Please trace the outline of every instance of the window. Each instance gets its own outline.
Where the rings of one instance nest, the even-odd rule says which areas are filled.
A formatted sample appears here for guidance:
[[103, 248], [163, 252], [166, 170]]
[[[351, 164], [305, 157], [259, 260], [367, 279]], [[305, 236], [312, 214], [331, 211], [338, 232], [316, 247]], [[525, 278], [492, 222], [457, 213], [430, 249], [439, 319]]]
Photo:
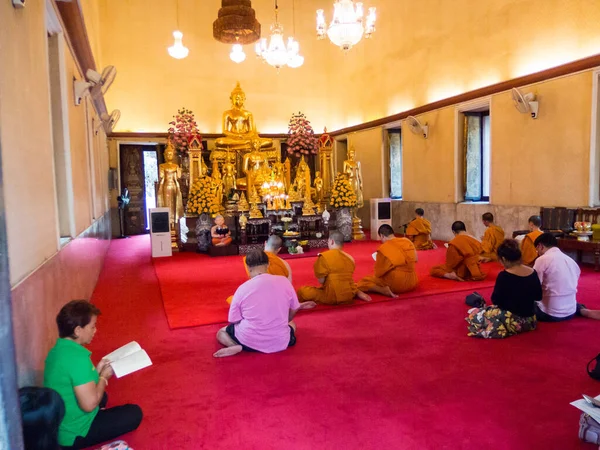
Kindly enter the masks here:
[[402, 148], [401, 129], [388, 129], [388, 137], [390, 161], [390, 197], [393, 199], [402, 199]]
[[479, 112], [464, 112], [464, 198], [468, 201], [489, 201], [490, 183], [490, 118], [489, 111], [483, 111]]

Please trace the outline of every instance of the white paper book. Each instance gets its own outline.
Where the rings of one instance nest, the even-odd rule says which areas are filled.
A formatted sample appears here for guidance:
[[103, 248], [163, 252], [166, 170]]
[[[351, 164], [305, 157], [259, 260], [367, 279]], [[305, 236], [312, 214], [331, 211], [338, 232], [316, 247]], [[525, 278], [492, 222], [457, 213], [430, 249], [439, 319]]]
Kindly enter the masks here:
[[[597, 421], [600, 422], [600, 408], [592, 406], [583, 399], [582, 399], [569, 403], [589, 415]], [[600, 395], [594, 398], [600, 401]]]
[[152, 363], [147, 353], [140, 346], [137, 342], [133, 341], [105, 356], [103, 359], [110, 361], [112, 367], [116, 377], [119, 378], [152, 365]]

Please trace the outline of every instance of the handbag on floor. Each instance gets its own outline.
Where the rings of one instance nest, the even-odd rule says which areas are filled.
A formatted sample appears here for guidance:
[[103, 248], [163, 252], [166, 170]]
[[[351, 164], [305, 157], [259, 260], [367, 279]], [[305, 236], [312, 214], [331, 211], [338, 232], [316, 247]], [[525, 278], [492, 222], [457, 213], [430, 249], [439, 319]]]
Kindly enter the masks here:
[[580, 439], [585, 442], [595, 444], [600, 444], [600, 424], [587, 414], [583, 413], [580, 418], [579, 435]]
[[[590, 377], [591, 377], [596, 380], [600, 381], [600, 355], [599, 353], [596, 357], [589, 361], [588, 365], [587, 366], [587, 371]], [[589, 367], [595, 362], [595, 366], [592, 368]]]
[[479, 293], [475, 292], [473, 292], [473, 293], [466, 296], [466, 298], [465, 302], [468, 306], [472, 307], [481, 308], [485, 307], [486, 305], [485, 299]]

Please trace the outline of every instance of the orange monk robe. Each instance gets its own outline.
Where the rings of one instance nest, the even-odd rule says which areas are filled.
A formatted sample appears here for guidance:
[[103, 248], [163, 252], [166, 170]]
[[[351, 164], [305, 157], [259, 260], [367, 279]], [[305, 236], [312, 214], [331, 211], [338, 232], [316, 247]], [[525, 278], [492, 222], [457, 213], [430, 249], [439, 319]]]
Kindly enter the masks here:
[[498, 248], [505, 238], [504, 230], [500, 227], [496, 225], [491, 225], [487, 227], [487, 228], [482, 239], [481, 246], [482, 247], [481, 256], [484, 258], [488, 258], [494, 261], [498, 261], [497, 250]]
[[433, 267], [430, 272], [432, 276], [443, 278], [445, 274], [455, 272], [457, 276], [465, 280], [474, 281], [484, 280], [485, 274], [480, 269], [480, 265], [479, 256], [481, 252], [481, 245], [479, 241], [471, 236], [464, 234], [456, 235], [453, 240], [449, 242], [446, 254], [446, 264]]
[[[274, 253], [266, 251], [264, 252], [268, 256], [269, 262], [267, 273], [274, 275], [279, 275], [284, 277], [289, 278], [290, 274], [288, 267], [284, 260], [279, 257]], [[247, 275], [249, 276], [249, 272], [246, 263], [246, 257], [244, 257], [243, 260]], [[233, 296], [229, 296], [226, 300], [227, 304], [231, 304]]]
[[428, 220], [421, 217], [417, 217], [407, 225], [405, 234], [413, 241], [414, 245], [417, 250], [426, 250], [435, 248], [431, 238], [431, 224]]
[[321, 287], [317, 287], [305, 286], [300, 288], [297, 293], [300, 302], [312, 301], [325, 304], [338, 304], [351, 302], [354, 298], [358, 290], [353, 278], [355, 263], [352, 257], [343, 251], [336, 249], [331, 249], [318, 255], [317, 259], [314, 265], [314, 273], [317, 278], [324, 278], [325, 280]]
[[538, 236], [542, 235], [543, 231], [537, 230], [527, 234], [521, 243], [522, 263], [533, 267], [533, 264], [538, 255], [537, 251], [534, 245], [534, 243]]
[[212, 238], [212, 245], [215, 246], [226, 246], [231, 244], [232, 243], [232, 239], [231, 237], [227, 237], [225, 238]]
[[369, 291], [372, 287], [377, 286], [383, 287], [388, 286], [394, 294], [399, 294], [413, 290], [418, 284], [418, 279], [415, 270], [415, 263], [417, 259], [415, 247], [409, 239], [405, 238], [395, 238], [385, 242], [378, 248], [374, 271], [374, 276], [369, 276], [362, 279], [358, 284], [358, 289], [364, 292]]

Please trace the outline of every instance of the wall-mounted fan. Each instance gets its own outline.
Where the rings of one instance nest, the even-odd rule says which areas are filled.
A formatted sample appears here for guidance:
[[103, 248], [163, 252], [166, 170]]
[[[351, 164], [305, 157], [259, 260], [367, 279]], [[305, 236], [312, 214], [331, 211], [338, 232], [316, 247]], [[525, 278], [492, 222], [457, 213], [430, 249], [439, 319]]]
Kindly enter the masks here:
[[106, 113], [102, 115], [102, 121], [103, 121], [106, 132], [108, 133], [112, 132], [121, 115], [120, 110], [113, 110], [110, 115], [106, 114]]
[[539, 103], [536, 99], [535, 94], [531, 93], [526, 93], [524, 94], [518, 89], [514, 87], [511, 91], [513, 101], [517, 110], [521, 113], [525, 114], [530, 113], [532, 118], [535, 119], [538, 117]]
[[105, 94], [108, 89], [114, 80], [117, 72], [115, 66], [107, 66], [102, 72], [101, 74], [89, 68], [86, 73], [87, 82], [82, 80], [74, 80], [74, 96], [75, 104], [79, 105], [84, 95], [89, 94], [91, 88], [99, 85], [101, 94]]
[[422, 135], [426, 140], [428, 136], [428, 127], [427, 123], [423, 124], [414, 116], [408, 116], [406, 119], [408, 125], [410, 129], [414, 134], [418, 134]]

